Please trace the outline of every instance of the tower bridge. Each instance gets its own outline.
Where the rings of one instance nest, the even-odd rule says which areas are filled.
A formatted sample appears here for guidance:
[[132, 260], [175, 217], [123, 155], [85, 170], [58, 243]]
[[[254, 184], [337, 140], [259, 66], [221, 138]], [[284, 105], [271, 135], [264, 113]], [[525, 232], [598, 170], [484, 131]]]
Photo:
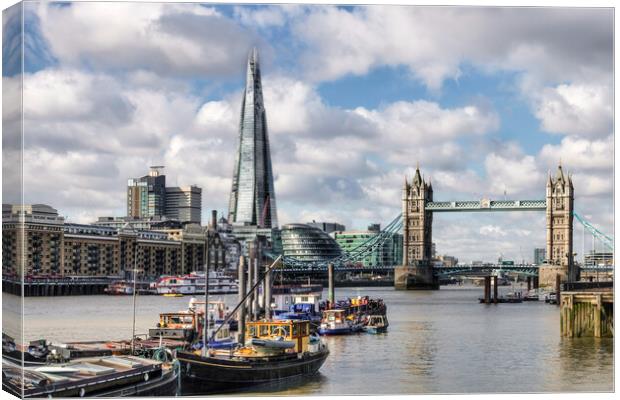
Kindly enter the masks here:
[[[377, 235], [338, 257], [320, 262], [304, 262], [291, 257], [283, 257], [282, 273], [324, 274], [329, 263], [334, 264], [336, 270], [344, 272], [373, 272], [395, 271], [395, 283], [397, 288], [420, 289], [434, 289], [438, 287], [439, 279], [458, 274], [486, 274], [504, 271], [526, 276], [538, 276], [541, 285], [555, 284], [556, 274], [561, 274], [562, 281], [576, 281], [578, 276], [578, 270], [573, 259], [573, 216], [592, 237], [598, 240], [608, 249], [613, 250], [613, 239], [601, 232], [574, 211], [574, 191], [571, 177], [559, 166], [555, 176], [548, 175], [545, 199], [506, 200], [434, 201], [432, 185], [424, 180], [418, 168], [411, 182], [404, 180], [402, 201], [402, 213], [397, 216]], [[546, 237], [547, 263], [539, 267], [531, 265], [513, 265], [456, 266], [449, 268], [434, 268], [431, 257], [433, 214], [439, 212], [506, 212], [509, 211], [529, 211], [546, 212]], [[369, 253], [381, 247], [396, 232], [403, 232], [403, 258], [401, 266], [383, 265], [360, 267], [360, 263]], [[600, 267], [580, 267], [582, 271], [599, 271]]]
[[546, 199], [522, 200], [498, 200], [484, 199], [477, 201], [434, 201], [432, 183], [424, 181], [418, 166], [411, 182], [405, 180], [402, 191], [403, 243], [403, 265], [395, 270], [395, 284], [397, 288], [410, 289], [438, 289], [438, 281], [431, 262], [432, 230], [433, 214], [437, 212], [497, 212], [520, 211], [546, 211], [546, 236], [547, 264], [541, 267], [539, 271], [541, 285], [554, 283], [556, 274], [560, 274], [563, 281], [575, 281], [578, 273], [573, 261], [573, 221], [574, 191], [571, 176], [564, 173], [560, 164], [555, 177], [549, 175], [546, 186]]

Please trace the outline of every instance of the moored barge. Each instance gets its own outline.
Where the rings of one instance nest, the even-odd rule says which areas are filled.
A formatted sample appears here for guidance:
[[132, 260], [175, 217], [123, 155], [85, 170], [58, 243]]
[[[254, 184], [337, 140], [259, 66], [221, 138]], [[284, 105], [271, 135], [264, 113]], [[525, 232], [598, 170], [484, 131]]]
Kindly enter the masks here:
[[138, 396], [173, 396], [177, 394], [179, 370], [178, 363], [167, 363], [131, 356], [113, 356], [109, 357], [86, 358], [67, 363], [23, 368], [18, 365], [3, 362], [2, 370], [3, 374], [2, 386], [4, 390], [16, 396], [26, 398], [55, 397], [115, 397]]
[[225, 351], [210, 350], [206, 355], [199, 352], [176, 352], [182, 367], [182, 380], [183, 394], [204, 394], [237, 391], [254, 386], [284, 382], [291, 379], [311, 375], [318, 372], [329, 354], [327, 347], [319, 338], [310, 335], [309, 321], [254, 321], [246, 324], [250, 338], [244, 347], [235, 350]]

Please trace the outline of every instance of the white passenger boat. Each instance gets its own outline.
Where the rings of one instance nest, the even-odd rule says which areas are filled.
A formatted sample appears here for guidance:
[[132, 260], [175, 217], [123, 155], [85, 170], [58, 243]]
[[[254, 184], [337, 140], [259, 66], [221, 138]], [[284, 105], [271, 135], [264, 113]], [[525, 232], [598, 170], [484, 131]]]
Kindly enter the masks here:
[[[204, 293], [205, 282], [204, 273], [195, 272], [186, 275], [172, 276], [163, 276], [153, 285], [157, 293], [162, 295], [171, 294], [194, 295], [192, 294]], [[212, 294], [234, 294], [238, 292], [238, 281], [226, 275], [220, 271], [210, 271], [209, 276], [209, 292]]]

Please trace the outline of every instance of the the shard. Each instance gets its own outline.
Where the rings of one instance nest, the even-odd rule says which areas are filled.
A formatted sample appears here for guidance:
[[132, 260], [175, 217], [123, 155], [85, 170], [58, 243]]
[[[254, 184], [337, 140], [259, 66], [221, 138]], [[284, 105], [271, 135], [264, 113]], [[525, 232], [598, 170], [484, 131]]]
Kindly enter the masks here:
[[263, 100], [260, 70], [257, 49], [253, 48], [249, 55], [247, 65], [246, 85], [242, 103], [239, 130], [239, 143], [233, 173], [232, 187], [229, 204], [229, 222], [235, 225], [252, 225], [261, 228], [276, 228], [278, 225], [275, 193], [265, 111]]

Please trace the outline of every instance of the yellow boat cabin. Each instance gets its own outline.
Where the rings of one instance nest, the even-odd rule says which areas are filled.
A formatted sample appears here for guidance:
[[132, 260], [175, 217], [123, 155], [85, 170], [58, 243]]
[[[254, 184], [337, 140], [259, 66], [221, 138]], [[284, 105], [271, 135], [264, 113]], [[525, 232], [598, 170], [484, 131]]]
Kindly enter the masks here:
[[294, 352], [301, 353], [308, 351], [310, 332], [310, 326], [309, 321], [293, 320], [288, 320], [270, 321], [262, 320], [260, 321], [253, 321], [245, 323], [249, 337], [261, 339], [272, 339], [275, 337], [281, 337], [287, 341], [291, 341], [295, 343]]

